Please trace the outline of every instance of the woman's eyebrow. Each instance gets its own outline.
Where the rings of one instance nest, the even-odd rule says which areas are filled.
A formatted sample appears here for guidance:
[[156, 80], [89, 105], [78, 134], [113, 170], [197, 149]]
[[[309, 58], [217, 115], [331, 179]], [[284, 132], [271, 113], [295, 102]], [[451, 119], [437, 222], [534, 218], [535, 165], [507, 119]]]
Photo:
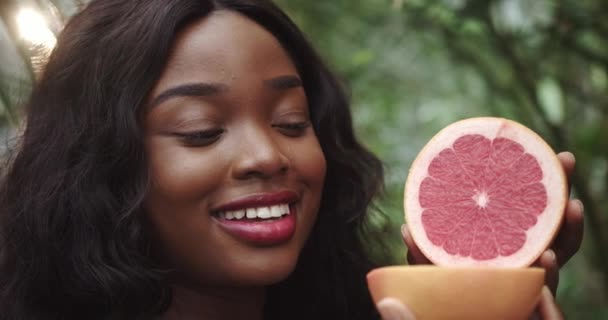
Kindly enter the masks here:
[[154, 107], [172, 98], [179, 97], [192, 97], [209, 96], [216, 95], [220, 93], [228, 90], [228, 86], [224, 84], [218, 83], [191, 83], [189, 84], [179, 85], [168, 89], [164, 91], [153, 100], [150, 107]]
[[292, 75], [285, 75], [266, 80], [264, 80], [264, 84], [269, 87], [273, 89], [280, 90], [284, 90], [303, 86], [302, 85], [302, 81], [299, 77]]

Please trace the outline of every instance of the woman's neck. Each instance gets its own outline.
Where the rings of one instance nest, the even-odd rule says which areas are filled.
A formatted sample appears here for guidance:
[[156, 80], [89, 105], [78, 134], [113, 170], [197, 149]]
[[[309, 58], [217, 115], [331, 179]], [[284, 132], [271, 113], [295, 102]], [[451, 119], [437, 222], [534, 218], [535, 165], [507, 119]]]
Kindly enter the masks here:
[[173, 298], [170, 307], [161, 318], [163, 320], [201, 320], [205, 319], [222, 320], [235, 320], [244, 319], [259, 320], [263, 319], [263, 310], [265, 299], [265, 291], [264, 287], [244, 288], [188, 288], [181, 286], [173, 286]]

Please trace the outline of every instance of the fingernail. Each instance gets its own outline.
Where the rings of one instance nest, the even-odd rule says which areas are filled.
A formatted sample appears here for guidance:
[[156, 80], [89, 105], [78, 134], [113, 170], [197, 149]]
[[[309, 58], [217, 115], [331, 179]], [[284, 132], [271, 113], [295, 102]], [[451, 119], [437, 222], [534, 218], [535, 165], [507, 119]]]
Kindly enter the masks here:
[[415, 318], [411, 311], [400, 301], [394, 298], [384, 298], [378, 302], [376, 306], [378, 310], [381, 315], [383, 320], [415, 320]]
[[550, 262], [556, 262], [556, 256], [555, 252], [551, 249], [550, 249], [546, 251], [548, 255], [550, 260], [552, 261]]
[[569, 158], [572, 159], [573, 163], [574, 161], [575, 163], [576, 159], [573, 153], [568, 151], [566, 153]]
[[575, 199], [574, 201], [576, 202], [579, 207], [580, 211], [583, 212], [584, 212], [584, 206], [581, 200], [579, 199]]
[[404, 236], [405, 237], [407, 233], [407, 226], [406, 224], [402, 224], [401, 227], [401, 232], [402, 236]]

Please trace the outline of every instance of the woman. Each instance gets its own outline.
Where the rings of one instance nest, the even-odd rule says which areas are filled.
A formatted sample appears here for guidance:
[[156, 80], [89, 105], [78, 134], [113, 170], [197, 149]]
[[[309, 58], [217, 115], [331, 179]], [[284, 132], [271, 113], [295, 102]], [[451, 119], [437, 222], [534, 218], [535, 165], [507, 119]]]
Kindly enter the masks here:
[[355, 139], [347, 100], [339, 84], [318, 57], [294, 24], [270, 2], [261, 0], [129, 0], [94, 0], [67, 25], [27, 106], [27, 124], [21, 143], [2, 183], [1, 198], [2, 257], [0, 277], [2, 319], [372, 319], [378, 317], [365, 286], [365, 274], [375, 266], [366, 256], [360, 239], [366, 239], [366, 210], [382, 186], [382, 164]]

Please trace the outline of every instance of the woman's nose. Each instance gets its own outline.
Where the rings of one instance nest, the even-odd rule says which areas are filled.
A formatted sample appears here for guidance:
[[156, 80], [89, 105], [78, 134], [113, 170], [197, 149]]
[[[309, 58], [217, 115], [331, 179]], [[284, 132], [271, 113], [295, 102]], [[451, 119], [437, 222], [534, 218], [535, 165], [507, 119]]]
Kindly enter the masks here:
[[277, 140], [278, 137], [272, 137], [275, 133], [270, 130], [257, 129], [248, 131], [239, 138], [240, 140], [238, 144], [239, 148], [236, 151], [236, 155], [233, 165], [233, 177], [237, 179], [247, 179], [255, 177], [262, 178], [268, 178], [286, 173], [289, 167], [289, 159], [285, 154]]

